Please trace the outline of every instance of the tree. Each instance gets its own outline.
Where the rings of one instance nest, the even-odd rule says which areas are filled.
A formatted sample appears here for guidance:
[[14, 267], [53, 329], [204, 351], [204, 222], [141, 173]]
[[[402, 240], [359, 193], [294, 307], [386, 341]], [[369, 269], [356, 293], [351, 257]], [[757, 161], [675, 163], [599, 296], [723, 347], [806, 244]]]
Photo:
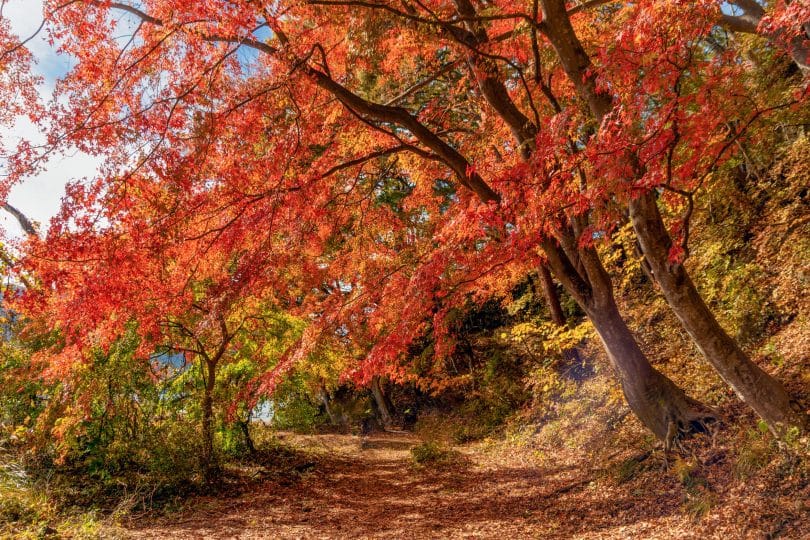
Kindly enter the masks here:
[[[331, 117], [322, 116], [324, 109], [307, 111], [306, 120], [309, 126], [321, 126], [321, 132], [342, 133], [360, 127], [359, 135], [349, 145], [344, 138], [336, 137], [325, 144], [308, 132], [309, 143], [302, 143], [303, 130], [295, 129], [295, 149], [310, 148], [315, 154], [301, 161], [310, 169], [310, 176], [319, 179], [383, 155], [408, 151], [428, 160], [419, 164], [418, 176], [443, 175], [432, 162], [437, 161], [451, 170], [459, 183], [486, 204], [496, 203], [502, 199], [458, 150], [439, 135], [445, 128], [428, 126], [404, 107], [378, 104], [351, 91], [331, 76], [331, 69], [319, 40], [331, 41], [330, 32], [335, 28], [332, 13], [316, 8], [302, 7], [300, 13], [287, 12], [282, 18], [270, 13], [258, 13], [248, 6], [226, 18], [208, 11], [213, 6], [199, 6], [200, 12], [175, 13], [178, 17], [167, 21], [133, 8], [127, 8], [141, 19], [137, 30], [144, 32], [144, 45], [130, 52], [105, 56], [109, 61], [106, 67], [97, 64], [106, 43], [99, 35], [86, 41], [80, 32], [68, 42], [68, 48], [83, 61], [69, 78], [67, 87], [87, 88], [85, 66], [110, 73], [109, 79], [130, 80], [122, 89], [129, 98], [116, 92], [116, 101], [131, 102], [141, 100], [134, 94], [152, 75], [135, 84], [136, 67], [143, 67], [167, 53], [172, 57], [172, 39], [182, 43], [182, 57], [189, 65], [166, 88], [157, 108], [150, 106], [135, 115], [128, 115], [127, 129], [158, 132], [159, 146], [150, 150], [151, 161], [177, 158], [170, 149], [180, 145], [191, 118], [173, 115], [179, 109], [209, 107], [210, 98], [194, 91], [200, 86], [225, 88], [220, 78], [237, 78], [234, 88], [243, 86], [245, 78], [242, 65], [232, 59], [239, 47], [249, 46], [261, 52], [261, 76], [246, 78], [248, 83], [260, 81], [264, 89], [255, 100], [252, 93], [244, 94], [216, 114], [231, 119], [238, 113], [242, 130], [254, 129], [266, 111], [275, 110], [265, 102], [271, 90], [282, 88], [300, 93], [285, 110], [300, 109], [297, 103], [303, 99], [322, 99], [323, 91], [338, 99], [344, 108], [331, 110]], [[587, 219], [576, 215], [570, 217], [556, 207], [546, 214], [562, 221], [540, 231], [547, 239], [541, 242], [551, 265], [564, 285], [590, 316], [606, 345], [623, 384], [628, 401], [644, 423], [660, 437], [672, 439], [681, 429], [688, 430], [704, 413], [670, 381], [650, 365], [618, 312], [609, 278], [590, 243], [580, 246], [578, 237], [585, 233]], [[515, 155], [526, 158], [531, 155], [524, 126], [517, 125], [524, 117], [511, 102], [503, 84], [494, 76], [482, 79], [482, 92], [512, 123], [507, 129], [522, 136], [521, 147]], [[109, 148], [117, 136], [114, 130], [85, 129], [89, 122], [71, 135], [87, 150]], [[357, 143], [380, 131], [399, 143], [359, 158], [351, 157]], [[448, 41], [435, 30], [446, 30], [445, 23], [416, 17], [413, 34], [425, 27], [438, 52], [448, 46]], [[105, 11], [83, 7], [69, 7], [57, 13], [59, 19], [76, 22], [80, 17], [85, 21], [104, 16]], [[253, 21], [258, 17], [264, 21], [259, 26], [272, 28], [277, 46], [255, 39], [252, 26], [246, 26], [245, 20]], [[290, 37], [297, 16], [318, 31], [313, 34]], [[222, 135], [232, 135], [232, 126], [212, 121], [206, 128], [223, 143]], [[444, 249], [440, 257], [434, 258], [433, 266], [415, 274], [424, 279], [435, 279], [442, 258], [450, 254]], [[95, 96], [83, 94], [84, 110], [93, 110], [91, 103], [99, 100], [110, 104], [105, 91]], [[453, 31], [462, 37], [470, 32], [452, 24], [449, 43], [464, 50]], [[103, 116], [92, 120], [108, 126], [120, 125], [109, 108]], [[278, 149], [290, 144], [290, 131], [283, 131], [271, 143]], [[329, 62], [350, 60], [348, 50], [342, 45], [330, 57]], [[234, 169], [226, 170], [219, 162], [217, 178], [231, 180], [235, 174]], [[391, 21], [384, 18], [373, 20], [379, 30], [391, 31]], [[509, 170], [509, 162], [493, 168], [492, 172]], [[464, 119], [480, 124], [475, 111]], [[209, 146], [206, 164], [216, 163]], [[401, 133], [412, 133], [414, 141], [403, 140]], [[498, 137], [492, 140], [496, 146], [504, 144], [505, 139]], [[189, 32], [198, 23], [186, 22], [187, 16], [203, 25]], [[114, 155], [110, 158], [120, 166], [124, 159]], [[412, 337], [406, 337], [397, 345], [402, 349]], [[486, 65], [473, 63], [474, 70], [488, 69]], [[238, 165], [240, 174], [247, 163], [243, 157]], [[469, 196], [465, 194], [461, 207], [465, 206]], [[317, 61], [321, 64], [319, 69], [310, 64]], [[175, 166], [172, 174], [183, 174]], [[390, 345], [376, 346], [377, 352]], [[278, 123], [282, 118], [277, 115], [272, 119]], [[318, 170], [326, 162], [330, 168]], [[136, 61], [127, 67], [130, 57]], [[211, 47], [211, 42], [223, 45]], [[214, 28], [204, 29], [210, 23]], [[139, 59], [146, 52], [147, 58]]]
[[[315, 320], [305, 345], [320, 335], [361, 329], [376, 342], [357, 374], [362, 379], [384, 371], [420, 332], [428, 316], [439, 329], [449, 304], [469, 294], [485, 297], [504, 276], [545, 264], [591, 319], [619, 375], [629, 404], [646, 426], [668, 443], [710, 415], [650, 364], [618, 311], [610, 279], [594, 248], [617, 225], [625, 208], [648, 217], [660, 228], [653, 188], [667, 185], [665, 157], [676, 155], [682, 169], [710, 168], [727, 154], [727, 140], [715, 137], [706, 149], [698, 148], [710, 131], [736, 118], [710, 98], [700, 112], [713, 114], [702, 125], [689, 110], [730, 80], [734, 65], [733, 52], [680, 66], [678, 53], [701, 53], [699, 39], [720, 17], [713, 3], [663, 37], [637, 21], [681, 21], [682, 12], [652, 2], [587, 10], [604, 2], [568, 7], [561, 1], [532, 2], [523, 12], [495, 4], [479, 13], [471, 2], [397, 7], [385, 3], [330, 0], [264, 7], [251, 2], [200, 2], [190, 6], [155, 0], [137, 5], [103, 1], [52, 4], [47, 28], [79, 62], [60, 87], [61, 101], [50, 112], [54, 144], [72, 144], [106, 158], [104, 174], [86, 186], [75, 186], [59, 224], [29, 262], [61, 296], [56, 321], [68, 321], [80, 343], [79, 317], [112, 337], [120, 323], [108, 320], [126, 303], [140, 320], [140, 303], [190, 297], [188, 284], [213, 274], [223, 295], [267, 295]], [[94, 281], [82, 298], [101, 298], [92, 320], [74, 313], [60, 275], [77, 259], [91, 266]], [[157, 296], [144, 296], [131, 281], [109, 271], [110, 262], [138, 268], [164, 252], [168, 255], [151, 275], [172, 278]], [[370, 197], [394, 168], [409, 186], [406, 218]], [[659, 104], [659, 89], [694, 71], [687, 82], [705, 90]], [[593, 63], [570, 19], [576, 14], [579, 31], [609, 38]], [[671, 44], [675, 69], [665, 71], [654, 56], [660, 43]], [[669, 264], [675, 242], [663, 249], [644, 249], [651, 262]], [[643, 51], [634, 70], [622, 48], [637, 38]], [[436, 184], [450, 186], [448, 196], [436, 197]], [[124, 42], [113, 37], [123, 28], [132, 36]], [[628, 17], [634, 22], [630, 33], [619, 30]], [[324, 283], [346, 294], [323, 294]], [[82, 233], [66, 235], [68, 222]], [[103, 252], [104, 266], [90, 263]], [[98, 212], [112, 227], [96, 221]], [[638, 226], [640, 240], [648, 228]]]
[[[722, 328], [701, 297], [683, 266], [683, 256], [677, 252], [659, 212], [654, 191], [632, 195], [628, 203], [630, 217], [644, 255], [668, 303], [701, 352], [739, 396], [778, 432], [787, 427], [805, 425], [806, 420], [792, 403], [784, 387], [750, 360]], [[688, 45], [671, 44], [664, 41], [664, 49], [660, 52], [675, 69], [670, 72], [676, 76], [673, 92], [670, 126], [661, 126], [671, 132], [667, 150], [666, 172], [649, 170], [640, 151], [620, 151], [627, 164], [625, 168], [635, 183], [658, 184], [654, 176], [663, 177], [667, 188], [678, 181], [673, 175], [683, 175], [680, 179], [684, 184], [707, 174], [693, 158], [679, 164], [679, 139], [687, 134], [694, 136], [699, 132], [700, 125], [687, 132], [683, 126], [694, 121], [688, 112], [689, 101], [681, 99], [689, 95], [681, 88], [688, 84], [686, 70], [695, 66], [690, 57], [700, 55]], [[604, 124], [614, 106], [614, 97], [598, 88], [595, 73], [588, 73], [592, 66], [590, 59], [575, 34], [562, 1], [549, 0], [541, 2], [548, 25], [547, 35], [555, 48], [566, 71], [581, 97], [588, 102], [590, 111], [599, 124]], [[652, 50], [662, 33], [649, 28], [649, 13], [635, 15], [639, 31], [633, 33], [636, 44], [650, 38]], [[723, 89], [724, 80], [716, 82], [706, 77], [697, 95], [708, 89]], [[730, 142], [724, 142], [714, 160], [719, 160]], [[666, 15], [671, 8], [664, 7], [656, 11], [651, 7], [654, 14]], [[636, 119], [624, 117], [610, 120], [629, 124]], [[734, 129], [731, 134], [731, 142], [741, 135]], [[687, 193], [690, 206], [694, 190]], [[647, 113], [650, 108], [645, 102], [642, 110]], [[687, 234], [680, 248], [686, 246]], [[704, 155], [711, 156], [715, 151], [711, 150]], [[660, 92], [656, 96], [664, 102]], [[673, 163], [680, 166], [673, 171]]]
[[[216, 479], [218, 470], [214, 446], [215, 400], [219, 370], [235, 359], [256, 361], [270, 375], [277, 366], [281, 373], [288, 368], [267, 347], [280, 340], [287, 346], [296, 341], [280, 328], [283, 317], [273, 317], [267, 308], [274, 300], [289, 301], [279, 288], [267, 289], [267, 283], [248, 268], [257, 261], [252, 257], [234, 255], [229, 246], [212, 245], [204, 234], [193, 243], [186, 235], [180, 243], [173, 240], [179, 234], [194, 236], [200, 215], [174, 215], [175, 221], [164, 221], [156, 240], [149, 222], [168, 218], [154, 208], [167, 200], [143, 177], [132, 177], [122, 190], [104, 194], [117, 204], [96, 205], [97, 199], [78, 185], [70, 187], [70, 204], [63, 210], [78, 222], [61, 221], [63, 227], [52, 227], [45, 238], [30, 237], [25, 267], [36, 277], [35, 285], [15, 305], [33, 321], [44, 323], [63, 338], [37, 355], [46, 368], [45, 377], [55, 379], [67, 378], [74, 367], [82, 365], [95, 350], [104, 353], [133, 327], [140, 338], [132, 360], [147, 363], [157, 352], [182, 353], [200, 375], [201, 465], [206, 480]], [[81, 208], [93, 213], [100, 207], [109, 221], [106, 226], [99, 226], [90, 215], [77, 212]], [[290, 273], [295, 269], [289, 264], [282, 271]]]
[[810, 73], [810, 47], [807, 43], [810, 39], [810, 8], [802, 2], [792, 2], [785, 0], [778, 2], [777, 8], [773, 14], [767, 15], [764, 7], [755, 0], [733, 0], [729, 3], [735, 7], [734, 12], [728, 13], [720, 12], [719, 17], [720, 24], [734, 32], [762, 36], [775, 43], [788, 52], [792, 60], [806, 77]]

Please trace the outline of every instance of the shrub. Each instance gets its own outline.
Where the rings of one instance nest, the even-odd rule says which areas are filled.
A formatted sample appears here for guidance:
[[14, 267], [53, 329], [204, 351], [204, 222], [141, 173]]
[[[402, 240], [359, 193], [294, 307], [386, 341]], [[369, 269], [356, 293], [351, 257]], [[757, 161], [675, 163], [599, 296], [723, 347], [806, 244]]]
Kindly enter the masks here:
[[433, 441], [426, 441], [421, 444], [413, 447], [410, 451], [412, 460], [415, 465], [420, 466], [445, 463], [449, 461], [451, 457], [451, 452], [439, 444]]
[[774, 441], [768, 431], [767, 425], [764, 425], [764, 429], [754, 430], [749, 430], [739, 448], [734, 466], [736, 476], [741, 479], [746, 479], [752, 477], [760, 470], [767, 466], [770, 461], [774, 457], [775, 447]]
[[685, 512], [695, 521], [701, 520], [711, 509], [717, 505], [717, 497], [713, 492], [706, 490], [702, 490], [689, 494], [686, 501], [683, 505]]

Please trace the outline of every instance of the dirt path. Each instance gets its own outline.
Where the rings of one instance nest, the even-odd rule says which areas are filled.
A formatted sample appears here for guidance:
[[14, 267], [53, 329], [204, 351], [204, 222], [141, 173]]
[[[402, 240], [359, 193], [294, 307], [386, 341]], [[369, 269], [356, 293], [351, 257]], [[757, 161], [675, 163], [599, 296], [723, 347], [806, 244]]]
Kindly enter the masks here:
[[438, 538], [606, 538], [651, 537], [678, 507], [678, 495], [666, 491], [639, 493], [632, 498], [595, 487], [587, 471], [579, 467], [544, 468], [519, 464], [489, 463], [483, 454], [469, 451], [456, 455], [449, 466], [416, 468], [411, 464], [409, 449], [419, 442], [408, 434], [383, 434], [370, 436], [362, 446], [359, 437], [348, 435], [295, 436], [295, 443], [319, 452], [318, 464], [300, 475], [270, 477], [231, 497], [194, 497], [183, 511], [157, 520], [130, 523], [125, 535], [134, 538]]

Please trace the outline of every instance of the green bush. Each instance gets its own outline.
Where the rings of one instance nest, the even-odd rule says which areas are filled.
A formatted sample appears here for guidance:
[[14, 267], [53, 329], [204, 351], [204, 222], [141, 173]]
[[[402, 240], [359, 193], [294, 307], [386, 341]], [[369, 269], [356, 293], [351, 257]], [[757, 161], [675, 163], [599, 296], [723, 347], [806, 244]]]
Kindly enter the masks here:
[[446, 463], [451, 458], [451, 452], [443, 447], [439, 444], [433, 441], [426, 441], [421, 444], [414, 447], [410, 450], [412, 460], [415, 465], [424, 466], [424, 465]]
[[292, 396], [282, 402], [275, 402], [274, 415], [272, 421], [272, 425], [278, 429], [283, 429], [306, 431], [310, 430], [315, 426], [321, 423], [320, 412], [318, 408], [311, 403], [307, 397], [301, 396]]

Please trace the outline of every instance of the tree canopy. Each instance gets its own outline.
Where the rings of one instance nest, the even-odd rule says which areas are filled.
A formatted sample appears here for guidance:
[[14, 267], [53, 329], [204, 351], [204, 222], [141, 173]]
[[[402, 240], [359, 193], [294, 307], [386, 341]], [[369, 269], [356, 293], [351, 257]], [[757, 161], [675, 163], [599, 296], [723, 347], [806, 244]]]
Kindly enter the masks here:
[[[776, 403], [765, 405], [753, 386], [772, 383], [741, 353], [730, 368], [712, 360], [737, 347], [730, 339], [715, 351], [704, 344], [725, 334], [718, 324], [703, 341], [690, 329], [713, 315], [676, 303], [690, 284], [682, 266], [689, 254], [690, 217], [707, 179], [749, 139], [764, 136], [756, 127], [766, 119], [807, 113], [807, 3], [779, 1], [766, 9], [756, 2], [581, 2], [394, 2], [326, 0], [291, 2], [145, 0], [135, 2], [47, 1], [42, 31], [76, 64], [59, 82], [51, 104], [24, 109], [47, 130], [47, 143], [10, 150], [5, 188], [43, 165], [55, 149], [76, 148], [102, 159], [99, 176], [71, 182], [62, 209], [42, 237], [29, 237], [17, 272], [35, 281], [17, 307], [59, 333], [58, 345], [40, 353], [50, 377], [63, 378], [95, 347], [110, 348], [133, 324], [142, 338], [138, 354], [148, 357], [159, 344], [209, 355], [182, 340], [213, 340], [215, 354], [226, 353], [237, 330], [256, 324], [270, 306], [309, 321], [307, 328], [278, 364], [254, 382], [260, 392], [272, 392], [282, 372], [326, 341], [346, 349], [344, 375], [364, 382], [380, 374], [404, 380], [410, 372], [400, 360], [427, 330], [435, 335], [439, 357], [453, 350], [446, 332], [453, 309], [470, 301], [479, 304], [512, 288], [538, 265], [546, 265], [593, 322], [614, 363], [631, 407], [660, 439], [670, 439], [710, 414], [651, 366], [622, 321], [597, 248], [630, 218], [658, 283], [701, 350], [735, 390], [772, 425], [803, 423], [790, 411], [787, 394], [775, 380], [768, 388]], [[34, 100], [26, 50], [5, 36], [3, 92]], [[768, 89], [750, 66], [773, 61], [785, 82]], [[10, 118], [23, 110], [12, 106], [2, 112]]]

